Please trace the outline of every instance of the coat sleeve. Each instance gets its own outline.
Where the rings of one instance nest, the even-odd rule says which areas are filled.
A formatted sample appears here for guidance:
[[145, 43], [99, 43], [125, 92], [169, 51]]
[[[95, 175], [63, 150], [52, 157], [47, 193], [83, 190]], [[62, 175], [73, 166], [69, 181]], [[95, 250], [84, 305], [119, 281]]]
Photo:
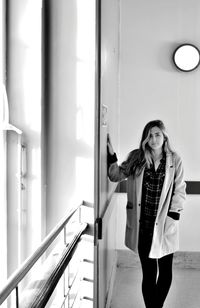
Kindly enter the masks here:
[[126, 160], [122, 162], [123, 163], [119, 165], [117, 162], [117, 157], [115, 153], [112, 157], [109, 154], [108, 157], [108, 175], [109, 179], [113, 182], [119, 182], [125, 180], [130, 174], [130, 168], [128, 173], [127, 169], [128, 171], [127, 165], [128, 167], [130, 159], [134, 154], [135, 156], [136, 151], [134, 150], [131, 152], [130, 152]]
[[183, 211], [183, 205], [186, 198], [186, 184], [184, 180], [184, 172], [182, 163], [181, 158], [177, 155], [176, 154], [175, 163], [175, 171], [174, 184], [171, 202], [169, 213], [172, 212], [179, 213], [182, 209]]
[[126, 179], [128, 176], [125, 171], [125, 169], [122, 162], [122, 165], [118, 165], [117, 162], [112, 163], [109, 167], [108, 171], [108, 175], [109, 179], [113, 182], [119, 182]]
[[[124, 180], [130, 176], [133, 171], [133, 168], [136, 163], [137, 160], [139, 155], [139, 150], [137, 149], [133, 149], [128, 155], [126, 159], [126, 160], [123, 161], [122, 164], [118, 165], [117, 160], [117, 156], [114, 162], [112, 159], [109, 159], [108, 162], [108, 176], [111, 181], [115, 182], [119, 182]], [[109, 161], [111, 162], [109, 165]], [[132, 167], [129, 166], [132, 165]]]

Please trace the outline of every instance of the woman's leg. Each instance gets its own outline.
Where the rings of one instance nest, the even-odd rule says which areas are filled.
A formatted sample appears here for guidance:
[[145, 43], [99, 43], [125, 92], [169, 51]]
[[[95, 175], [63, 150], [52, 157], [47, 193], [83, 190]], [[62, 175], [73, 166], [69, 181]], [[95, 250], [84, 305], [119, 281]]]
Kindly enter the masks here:
[[141, 229], [140, 232], [138, 249], [142, 270], [143, 275], [142, 284], [142, 292], [146, 308], [155, 308], [156, 286], [157, 277], [158, 271], [157, 259], [153, 259], [149, 258], [149, 253], [151, 245], [152, 237], [152, 236], [148, 234], [144, 234]]
[[173, 258], [173, 254], [170, 254], [158, 259], [158, 269], [159, 273], [157, 282], [156, 293], [156, 299], [157, 303], [156, 307], [161, 308], [159, 307], [163, 307], [164, 302], [166, 298], [170, 288], [172, 280], [172, 268]]
[[142, 292], [146, 308], [155, 308], [156, 289], [157, 271], [158, 271], [157, 264], [157, 260], [155, 259], [151, 259], [140, 251], [139, 254], [140, 259], [141, 263], [143, 276], [142, 285]]

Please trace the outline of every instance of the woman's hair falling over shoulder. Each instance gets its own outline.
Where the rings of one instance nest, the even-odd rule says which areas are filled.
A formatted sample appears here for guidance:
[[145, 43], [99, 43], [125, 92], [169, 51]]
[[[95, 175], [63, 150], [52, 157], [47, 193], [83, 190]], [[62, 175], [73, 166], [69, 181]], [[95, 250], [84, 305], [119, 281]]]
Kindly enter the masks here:
[[142, 170], [143, 167], [146, 166], [149, 168], [152, 163], [152, 157], [151, 150], [148, 144], [148, 143], [150, 136], [150, 130], [154, 127], [158, 127], [162, 132], [164, 137], [163, 148], [163, 152], [167, 154], [168, 153], [173, 153], [173, 151], [170, 144], [168, 135], [165, 128], [164, 123], [160, 120], [155, 120], [148, 122], [145, 126], [143, 130], [142, 137], [140, 142], [139, 149], [131, 151], [128, 156], [127, 160], [122, 164], [122, 167], [127, 175], [135, 173], [137, 175], [139, 175]]

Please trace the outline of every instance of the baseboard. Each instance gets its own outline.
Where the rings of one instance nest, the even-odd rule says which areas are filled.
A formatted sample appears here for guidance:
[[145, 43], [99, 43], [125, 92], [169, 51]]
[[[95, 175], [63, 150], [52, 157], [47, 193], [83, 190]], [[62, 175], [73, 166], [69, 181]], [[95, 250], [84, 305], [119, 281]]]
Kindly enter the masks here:
[[111, 274], [109, 285], [109, 288], [107, 293], [106, 302], [105, 308], [110, 308], [111, 304], [111, 303], [113, 292], [114, 285], [115, 281], [117, 265], [117, 256], [118, 258], [117, 250], [114, 258]]
[[[200, 269], [200, 252], [196, 251], [179, 251], [174, 254], [174, 259], [173, 264], [175, 268], [187, 268]], [[129, 250], [117, 250], [117, 267], [124, 267], [128, 268], [135, 267], [140, 267], [140, 263], [138, 255]]]
[[198, 251], [179, 251], [175, 253], [174, 258], [174, 263], [173, 261], [174, 267], [181, 268], [187, 268], [200, 269], [200, 252]]

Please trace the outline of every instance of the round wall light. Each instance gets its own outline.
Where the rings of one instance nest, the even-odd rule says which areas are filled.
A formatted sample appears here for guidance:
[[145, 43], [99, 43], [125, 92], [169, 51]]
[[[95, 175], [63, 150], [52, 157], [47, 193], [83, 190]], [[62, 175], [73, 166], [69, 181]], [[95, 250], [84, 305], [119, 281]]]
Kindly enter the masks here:
[[174, 52], [173, 55], [173, 60], [176, 67], [180, 70], [186, 72], [192, 71], [198, 67], [200, 63], [200, 53], [197, 47], [191, 44], [183, 44], [179, 46], [178, 46]]

